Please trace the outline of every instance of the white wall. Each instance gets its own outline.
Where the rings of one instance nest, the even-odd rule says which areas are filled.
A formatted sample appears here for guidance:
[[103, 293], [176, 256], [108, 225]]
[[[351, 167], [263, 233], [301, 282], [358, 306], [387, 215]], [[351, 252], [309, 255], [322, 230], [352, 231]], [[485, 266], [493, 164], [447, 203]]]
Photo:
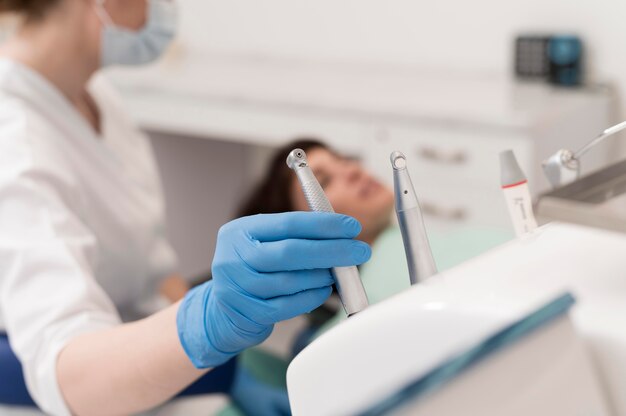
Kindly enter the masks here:
[[616, 82], [622, 93], [626, 91], [626, 3], [615, 0], [440, 0], [435, 1], [405, 0], [183, 0], [184, 39], [193, 47], [213, 52], [338, 60], [372, 61], [381, 63], [410, 64], [440, 68], [453, 68], [461, 70], [508, 71], [510, 67], [513, 36], [520, 31], [561, 31], [578, 33], [586, 40], [591, 73], [594, 80]]

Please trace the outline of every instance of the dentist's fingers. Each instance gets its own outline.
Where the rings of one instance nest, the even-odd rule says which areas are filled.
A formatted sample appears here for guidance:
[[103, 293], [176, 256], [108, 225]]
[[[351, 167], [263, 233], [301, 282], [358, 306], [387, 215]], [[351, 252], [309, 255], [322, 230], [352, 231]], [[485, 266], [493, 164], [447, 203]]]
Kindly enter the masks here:
[[239, 254], [244, 262], [254, 270], [265, 273], [274, 272], [318, 269], [359, 265], [369, 260], [371, 256], [371, 248], [367, 244], [360, 241], [348, 239], [334, 240], [294, 240], [293, 239], [262, 243], [256, 243], [237, 248]]
[[314, 289], [287, 296], [282, 296], [264, 301], [263, 309], [263, 313], [257, 316], [256, 321], [265, 324], [270, 324], [290, 319], [303, 314], [308, 313], [322, 305], [332, 293], [332, 287], [324, 287], [326, 288]]
[[245, 279], [238, 279], [236, 284], [251, 295], [263, 299], [269, 299], [277, 297], [296, 294], [307, 290], [324, 288], [334, 285], [334, 280], [329, 269], [317, 269], [288, 272], [264, 273], [255, 273]]
[[241, 229], [245, 229], [251, 238], [263, 242], [290, 239], [347, 239], [356, 237], [361, 231], [361, 224], [355, 219], [345, 215], [330, 213], [306, 212], [289, 212], [278, 214], [265, 214], [242, 218], [234, 222]]

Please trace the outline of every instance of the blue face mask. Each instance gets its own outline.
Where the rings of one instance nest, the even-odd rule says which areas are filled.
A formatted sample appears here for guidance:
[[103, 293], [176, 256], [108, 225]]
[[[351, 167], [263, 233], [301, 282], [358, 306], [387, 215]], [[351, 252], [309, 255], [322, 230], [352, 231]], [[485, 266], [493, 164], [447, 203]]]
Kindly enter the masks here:
[[103, 24], [101, 50], [101, 67], [116, 65], [139, 65], [153, 62], [161, 56], [176, 34], [178, 21], [177, 8], [175, 0], [149, 0], [149, 10], [146, 25], [138, 31], [134, 31], [115, 25], [110, 16], [103, 5], [106, 0], [96, 0], [96, 12]]

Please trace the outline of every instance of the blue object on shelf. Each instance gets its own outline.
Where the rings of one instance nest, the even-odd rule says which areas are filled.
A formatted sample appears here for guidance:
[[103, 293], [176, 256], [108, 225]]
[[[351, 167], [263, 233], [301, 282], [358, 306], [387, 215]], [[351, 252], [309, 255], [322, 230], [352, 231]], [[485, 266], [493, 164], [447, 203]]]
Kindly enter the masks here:
[[554, 85], [567, 86], [576, 86], [583, 83], [583, 43], [579, 36], [550, 34], [542, 35], [527, 35], [519, 35], [515, 40], [515, 73], [518, 78], [528, 80], [547, 81]]
[[549, 77], [550, 82], [557, 85], [570, 86], [580, 85], [582, 82], [582, 69], [583, 47], [581, 39], [576, 36], [553, 36], [549, 39], [548, 46], [548, 56], [550, 64]]

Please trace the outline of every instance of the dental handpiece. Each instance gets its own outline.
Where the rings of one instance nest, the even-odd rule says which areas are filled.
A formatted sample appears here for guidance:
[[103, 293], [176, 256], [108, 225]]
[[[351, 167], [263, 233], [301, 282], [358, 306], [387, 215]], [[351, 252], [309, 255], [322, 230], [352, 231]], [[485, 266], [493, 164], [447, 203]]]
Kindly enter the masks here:
[[406, 158], [404, 154], [396, 151], [390, 156], [393, 169], [395, 202], [395, 208], [401, 231], [408, 265], [411, 284], [415, 284], [437, 273], [437, 270], [424, 224], [422, 212], [410, 177], [407, 168]]
[[[310, 168], [304, 151], [300, 149], [295, 149], [289, 155], [287, 159], [287, 164], [296, 174], [300, 183], [306, 200], [312, 212], [326, 212], [333, 213], [335, 212], [314, 174]], [[334, 278], [338, 293], [345, 311], [348, 316], [354, 315], [367, 307], [369, 302], [358, 271], [357, 267], [354, 266], [350, 267], [337, 267], [330, 269]]]

